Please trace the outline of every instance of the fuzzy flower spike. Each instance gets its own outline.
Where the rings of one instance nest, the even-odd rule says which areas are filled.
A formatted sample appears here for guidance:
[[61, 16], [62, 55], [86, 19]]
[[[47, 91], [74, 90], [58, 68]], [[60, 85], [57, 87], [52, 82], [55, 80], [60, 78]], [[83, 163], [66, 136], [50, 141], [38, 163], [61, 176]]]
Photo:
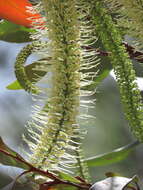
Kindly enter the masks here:
[[[39, 127], [39, 134], [33, 131], [32, 134], [34, 140], [36, 144], [30, 142], [30, 147], [33, 153], [31, 157], [32, 163], [37, 167], [39, 167], [45, 170], [58, 170], [63, 164], [63, 159], [74, 159], [67, 152], [69, 149], [74, 150], [74, 143], [72, 137], [77, 137], [79, 132], [79, 127], [77, 123], [77, 118], [79, 110], [80, 79], [80, 53], [79, 36], [78, 17], [76, 5], [75, 0], [43, 0], [42, 2], [46, 16], [47, 20], [47, 25], [48, 31], [45, 33], [50, 42], [47, 42], [51, 49], [51, 57], [52, 85], [51, 94], [47, 104], [44, 109], [43, 114], [38, 116], [38, 127], [36, 123], [35, 126], [37, 131]], [[44, 54], [48, 54], [46, 55], [49, 56], [49, 52], [45, 50]], [[43, 123], [43, 115], [44, 115], [44, 126], [42, 129]], [[33, 125], [34, 121], [30, 124]]]

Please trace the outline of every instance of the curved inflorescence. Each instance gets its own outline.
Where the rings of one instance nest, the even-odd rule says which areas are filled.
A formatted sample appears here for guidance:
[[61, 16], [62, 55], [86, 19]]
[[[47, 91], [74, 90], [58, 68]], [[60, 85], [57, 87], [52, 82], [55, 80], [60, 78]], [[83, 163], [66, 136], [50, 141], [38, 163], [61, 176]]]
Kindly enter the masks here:
[[[47, 36], [50, 41], [49, 43], [51, 48], [51, 54], [52, 85], [51, 94], [49, 98], [48, 105], [48, 110], [44, 111], [43, 115], [45, 123], [43, 128], [39, 132], [39, 136], [37, 133], [36, 145], [31, 144], [31, 148], [33, 153], [31, 157], [32, 163], [38, 167], [45, 169], [54, 170], [58, 170], [63, 164], [63, 160], [73, 159], [73, 156], [67, 153], [69, 149], [72, 150], [75, 146], [73, 141], [74, 140], [70, 141], [72, 137], [78, 137], [79, 133], [79, 127], [77, 123], [77, 116], [79, 111], [80, 79], [80, 54], [79, 37], [78, 16], [75, 1], [68, 0], [64, 1], [56, 0], [53, 1], [49, 0], [43, 0], [43, 7], [45, 7], [45, 11], [47, 19]], [[43, 119], [39, 114], [39, 125], [43, 126], [42, 125]], [[44, 54], [50, 53], [45, 50]]]
[[141, 0], [119, 0], [121, 1], [113, 0], [104, 0], [106, 3], [108, 7], [108, 5], [110, 6], [109, 9], [113, 11], [113, 13], [118, 15], [117, 20], [116, 20], [119, 27], [121, 27], [125, 29], [126, 31], [126, 36], [127, 34], [130, 36], [135, 38], [136, 42], [134, 45], [135, 45], [136, 43], [137, 47], [142, 48], [143, 38], [142, 27], [143, 29], [143, 21], [142, 17], [143, 13], [143, 1]]
[[42, 48], [42, 43], [35, 41], [37, 42], [31, 42], [33, 43], [29, 44], [21, 50], [16, 59], [15, 66], [15, 74], [17, 79], [19, 83], [23, 88], [24, 89], [30, 93], [32, 93], [36, 94], [40, 92], [40, 89], [33, 84], [32, 83], [29, 79], [27, 75], [26, 71], [24, 67], [24, 65], [27, 59], [33, 52], [38, 51], [36, 50]]
[[139, 90], [136, 81], [135, 72], [133, 68], [132, 62], [129, 59], [129, 57], [125, 49], [122, 44], [122, 39], [110, 16], [103, 3], [101, 0], [92, 0], [92, 2], [90, 2], [92, 19], [96, 26], [96, 30], [99, 37], [102, 41], [107, 51], [112, 52], [109, 56], [110, 59], [113, 66], [120, 92], [125, 114], [128, 120], [132, 130], [135, 136], [141, 141], [143, 140], [143, 136], [142, 129], [143, 131], [142, 116], [142, 107], [140, 91]]

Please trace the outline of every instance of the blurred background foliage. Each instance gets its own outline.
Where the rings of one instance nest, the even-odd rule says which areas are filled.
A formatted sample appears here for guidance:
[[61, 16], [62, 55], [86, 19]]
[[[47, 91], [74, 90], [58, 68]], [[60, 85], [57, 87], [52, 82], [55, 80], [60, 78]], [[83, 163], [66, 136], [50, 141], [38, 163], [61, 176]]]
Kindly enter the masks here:
[[[16, 79], [14, 73], [14, 63], [17, 55], [21, 48], [26, 45], [26, 43], [30, 41], [29, 35], [30, 29], [4, 21], [0, 25], [0, 71], [1, 69], [0, 79], [0, 135], [9, 146], [18, 152], [22, 152], [21, 148], [22, 140], [22, 134], [25, 130], [25, 125], [30, 118], [33, 108], [34, 103], [31, 96], [23, 90], [9, 90], [5, 88]], [[127, 122], [125, 120], [120, 102], [120, 98], [117, 86], [113, 74], [111, 76], [111, 67], [108, 61], [108, 58], [104, 58], [99, 69], [98, 80], [95, 86], [97, 89], [95, 94], [96, 102], [96, 108], [89, 109], [88, 113], [96, 117], [81, 123], [81, 127], [88, 129], [84, 140], [83, 147], [85, 151], [85, 156], [88, 157], [108, 152], [132, 142], [134, 139], [129, 130]], [[141, 178], [143, 177], [143, 167], [142, 162], [143, 154], [142, 150], [143, 146], [139, 145], [126, 159], [118, 163], [105, 166], [94, 167], [90, 168], [93, 181], [97, 181], [102, 179], [105, 177], [105, 173], [110, 172], [115, 172], [125, 176], [130, 177], [136, 174]], [[11, 182], [9, 181], [22, 171], [20, 169], [0, 165], [0, 188]], [[139, 77], [142, 77], [142, 67], [140, 63], [135, 63], [136, 70]], [[28, 58], [27, 65], [37, 59], [35, 55]], [[142, 78], [138, 79], [141, 90], [143, 89]]]

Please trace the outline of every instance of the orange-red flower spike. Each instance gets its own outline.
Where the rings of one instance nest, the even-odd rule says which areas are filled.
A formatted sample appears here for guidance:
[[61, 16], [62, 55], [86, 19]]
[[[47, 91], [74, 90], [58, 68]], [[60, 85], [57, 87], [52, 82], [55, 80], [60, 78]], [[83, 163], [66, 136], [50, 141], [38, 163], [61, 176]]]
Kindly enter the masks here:
[[[35, 19], [37, 19], [41, 17], [41, 15], [39, 14], [33, 14], [27, 11], [27, 6], [30, 7], [32, 7], [32, 4], [27, 0], [0, 0], [0, 18], [5, 19], [19, 25], [22, 25], [26, 27], [32, 27], [32, 20], [28, 19], [31, 17]], [[42, 22], [40, 25], [41, 26]]]

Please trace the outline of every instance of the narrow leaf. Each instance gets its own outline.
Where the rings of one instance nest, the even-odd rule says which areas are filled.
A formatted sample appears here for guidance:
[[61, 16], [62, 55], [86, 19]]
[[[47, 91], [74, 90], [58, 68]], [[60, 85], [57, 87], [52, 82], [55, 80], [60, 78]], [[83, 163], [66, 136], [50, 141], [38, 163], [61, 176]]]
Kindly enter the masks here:
[[8, 90], [18, 90], [23, 89], [17, 80], [16, 80], [10, 84], [6, 87]]
[[94, 82], [97, 84], [98, 84], [108, 76], [111, 70], [107, 69], [106, 69], [101, 73], [99, 74]]
[[34, 29], [29, 29], [19, 25], [15, 24], [12, 23], [7, 21], [4, 21], [0, 23], [0, 40], [6, 41], [9, 42], [13, 42], [20, 43], [27, 42], [31, 41], [30, 36], [30, 32], [34, 31], [32, 30]]
[[86, 86], [86, 89], [91, 90], [95, 89], [109, 74], [110, 72], [110, 70], [106, 69], [104, 70], [102, 70], [104, 71], [98, 74], [97, 75], [96, 79], [94, 80], [93, 81], [87, 88]]
[[[29, 80], [34, 83], [38, 82], [41, 78], [45, 76], [47, 72], [46, 70], [44, 71], [45, 70], [35, 69], [38, 67], [40, 68], [43, 64], [43, 62], [35, 62], [31, 64], [25, 66], [26, 73]], [[15, 80], [15, 81], [8, 85], [6, 88], [10, 90], [18, 90], [23, 89], [17, 80]], [[49, 65], [50, 67], [50, 64]]]
[[0, 138], [0, 163], [4, 165], [12, 166], [22, 168], [27, 170], [31, 169], [30, 168], [24, 159], [17, 153], [11, 149], [3, 142], [2, 138]]
[[136, 146], [140, 144], [138, 141], [136, 141], [132, 143], [122, 147], [114, 150], [114, 151], [107, 153], [99, 155], [89, 158], [88, 158], [84, 160], [87, 164], [89, 167], [96, 166], [100, 166], [112, 164], [120, 161], [126, 158], [129, 154]]
[[59, 177], [66, 181], [68, 181], [76, 183], [80, 183], [80, 181], [74, 177], [68, 174], [63, 172], [59, 172]]

